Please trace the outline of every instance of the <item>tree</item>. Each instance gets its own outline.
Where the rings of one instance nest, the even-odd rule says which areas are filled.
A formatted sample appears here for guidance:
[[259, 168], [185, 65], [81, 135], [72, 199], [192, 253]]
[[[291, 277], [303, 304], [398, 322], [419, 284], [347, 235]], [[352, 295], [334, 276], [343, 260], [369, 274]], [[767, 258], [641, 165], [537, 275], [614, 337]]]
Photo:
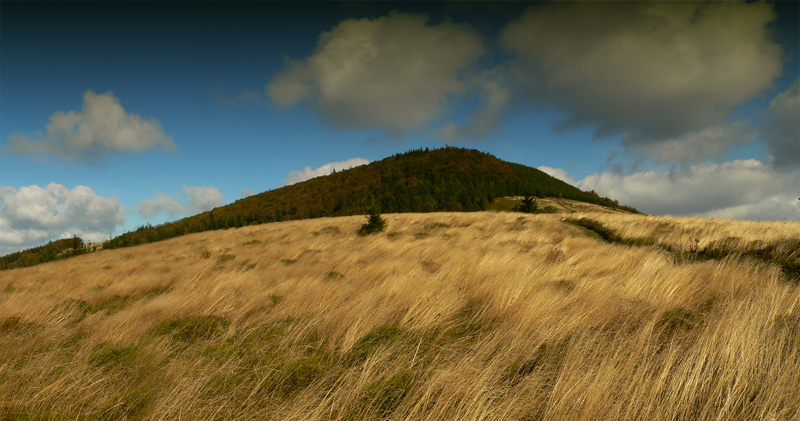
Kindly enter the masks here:
[[523, 199], [521, 204], [518, 204], [515, 208], [516, 212], [531, 213], [535, 213], [538, 207], [538, 203], [534, 197], [526, 195]]
[[380, 232], [384, 230], [386, 226], [386, 222], [381, 216], [374, 206], [370, 211], [368, 215], [366, 215], [367, 219], [367, 223], [361, 225], [361, 226], [357, 231], [358, 236], [365, 236], [373, 233]]

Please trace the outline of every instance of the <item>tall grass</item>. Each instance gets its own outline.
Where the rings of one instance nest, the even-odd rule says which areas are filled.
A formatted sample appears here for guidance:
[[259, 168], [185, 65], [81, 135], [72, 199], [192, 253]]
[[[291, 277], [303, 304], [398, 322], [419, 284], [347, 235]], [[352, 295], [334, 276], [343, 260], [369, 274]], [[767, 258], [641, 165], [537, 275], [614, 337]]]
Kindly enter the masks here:
[[[560, 220], [562, 216], [501, 213], [386, 214], [387, 232], [365, 237], [355, 235], [363, 216], [287, 222], [195, 234], [135, 248], [104, 251], [29, 268], [0, 272], [0, 416], [8, 418], [325, 419], [794, 419], [800, 408], [800, 286], [786, 282], [780, 267], [735, 255], [708, 261], [679, 260], [661, 247], [636, 247], [604, 242]], [[626, 215], [581, 214], [628, 238], [652, 237], [655, 244], [709, 243], [727, 238], [730, 247], [800, 238], [800, 223], [758, 223]]]

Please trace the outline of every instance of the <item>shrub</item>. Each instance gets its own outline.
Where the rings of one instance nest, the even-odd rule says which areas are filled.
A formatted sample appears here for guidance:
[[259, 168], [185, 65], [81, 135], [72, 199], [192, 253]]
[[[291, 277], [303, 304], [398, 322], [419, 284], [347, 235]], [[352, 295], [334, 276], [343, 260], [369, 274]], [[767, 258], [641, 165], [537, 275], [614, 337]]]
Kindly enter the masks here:
[[367, 216], [367, 223], [361, 225], [361, 226], [357, 231], [358, 236], [365, 236], [374, 233], [384, 231], [386, 227], [386, 221], [384, 220], [376, 209], [372, 209]]
[[525, 196], [522, 200], [521, 204], [519, 204], [515, 207], [515, 211], [525, 213], [536, 213], [538, 206], [537, 200], [532, 196]]

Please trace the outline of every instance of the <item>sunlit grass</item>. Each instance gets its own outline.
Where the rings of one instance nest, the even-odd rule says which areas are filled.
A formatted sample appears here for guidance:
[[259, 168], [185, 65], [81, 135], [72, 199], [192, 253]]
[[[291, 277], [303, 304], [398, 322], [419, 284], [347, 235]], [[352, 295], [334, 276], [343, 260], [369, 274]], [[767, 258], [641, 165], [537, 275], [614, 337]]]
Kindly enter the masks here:
[[[0, 417], [46, 419], [102, 418], [271, 419], [710, 419], [793, 419], [800, 410], [800, 289], [778, 260], [795, 258], [792, 241], [800, 238], [800, 223], [767, 223], [592, 213], [568, 215], [572, 219], [588, 218], [619, 237], [610, 243], [579, 227], [561, 222], [565, 215], [527, 215], [489, 212], [385, 215], [387, 231], [362, 238], [356, 234], [364, 216], [286, 222], [196, 234], [130, 249], [108, 250], [29, 268], [0, 272]], [[702, 257], [691, 250], [723, 250], [728, 252]], [[769, 251], [765, 258], [745, 253], [756, 248]]]

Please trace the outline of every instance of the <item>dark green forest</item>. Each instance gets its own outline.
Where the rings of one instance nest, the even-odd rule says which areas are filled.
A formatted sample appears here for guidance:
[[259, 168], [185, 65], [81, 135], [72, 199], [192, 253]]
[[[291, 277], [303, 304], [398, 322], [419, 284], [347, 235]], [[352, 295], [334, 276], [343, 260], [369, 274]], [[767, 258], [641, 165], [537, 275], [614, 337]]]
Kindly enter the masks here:
[[487, 210], [496, 197], [513, 196], [556, 197], [581, 201], [639, 213], [636, 210], [590, 192], [588, 193], [533, 168], [503, 161], [487, 153], [463, 148], [448, 147], [434, 150], [421, 149], [395, 155], [376, 162], [248, 197], [210, 211], [158, 226], [144, 226], [105, 242], [104, 249], [138, 245], [196, 232], [272, 222], [323, 217], [365, 214], [374, 206], [385, 213], [457, 211], [476, 211]]

